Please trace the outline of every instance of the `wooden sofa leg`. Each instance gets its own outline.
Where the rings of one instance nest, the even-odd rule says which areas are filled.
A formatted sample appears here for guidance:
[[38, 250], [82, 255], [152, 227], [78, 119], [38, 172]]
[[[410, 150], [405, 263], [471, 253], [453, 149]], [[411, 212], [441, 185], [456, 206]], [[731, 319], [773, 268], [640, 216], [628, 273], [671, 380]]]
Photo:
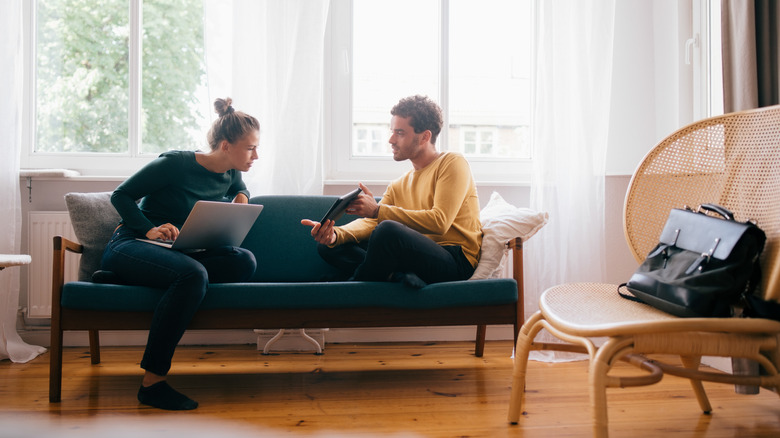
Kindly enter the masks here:
[[89, 330], [89, 335], [90, 353], [91, 363], [96, 364], [100, 363], [100, 355], [99, 334], [99, 330]]
[[51, 330], [50, 355], [49, 395], [49, 402], [60, 402], [61, 398], [62, 368], [62, 362], [63, 354], [62, 350], [63, 334], [61, 330], [57, 327], [52, 326]]
[[486, 335], [486, 331], [487, 325], [478, 325], [476, 334], [475, 357], [482, 357], [484, 353], [485, 339]]

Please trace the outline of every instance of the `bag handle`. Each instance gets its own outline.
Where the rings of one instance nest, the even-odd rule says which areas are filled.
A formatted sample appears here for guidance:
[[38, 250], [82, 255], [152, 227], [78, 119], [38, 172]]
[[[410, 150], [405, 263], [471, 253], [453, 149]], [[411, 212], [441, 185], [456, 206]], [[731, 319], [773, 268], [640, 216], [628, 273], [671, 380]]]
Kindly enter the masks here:
[[724, 207], [719, 205], [715, 204], [706, 203], [699, 206], [699, 210], [704, 210], [716, 213], [722, 216], [728, 220], [735, 220], [733, 213]]
[[628, 288], [626, 283], [620, 283], [617, 288], [618, 294], [622, 297], [631, 301], [646, 304], [645, 302], [632, 294], [627, 294], [622, 292], [620, 288], [624, 288], [630, 292], [628, 293], [632, 292]]

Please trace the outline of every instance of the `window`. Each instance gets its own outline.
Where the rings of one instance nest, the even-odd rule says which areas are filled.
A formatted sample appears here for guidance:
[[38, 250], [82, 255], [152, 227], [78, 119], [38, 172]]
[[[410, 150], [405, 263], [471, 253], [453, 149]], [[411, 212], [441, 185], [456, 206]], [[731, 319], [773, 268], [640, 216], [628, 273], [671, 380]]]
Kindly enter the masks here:
[[203, 27], [203, 0], [106, 0], [98, 3], [88, 0], [38, 0], [25, 3], [27, 22], [31, 23], [27, 46], [31, 73], [26, 89], [30, 109], [26, 115], [25, 145], [30, 147], [22, 159], [22, 167], [64, 167], [77, 169], [85, 173], [128, 173], [167, 149], [199, 149], [204, 142], [203, 128], [209, 125], [205, 116], [209, 107], [204, 105], [205, 78]]
[[326, 136], [330, 149], [328, 178], [337, 180], [356, 179], [389, 179], [399, 176], [399, 168], [393, 165], [387, 140], [389, 136], [390, 109], [400, 98], [415, 94], [428, 95], [443, 107], [445, 126], [437, 141], [438, 149], [462, 152], [469, 160], [476, 177], [482, 181], [517, 181], [520, 174], [530, 175], [530, 109], [532, 21], [531, 0], [490, 0], [478, 2], [466, 0], [395, 0], [391, 1], [335, 0], [331, 4], [328, 77], [330, 94], [326, 99], [329, 110]]

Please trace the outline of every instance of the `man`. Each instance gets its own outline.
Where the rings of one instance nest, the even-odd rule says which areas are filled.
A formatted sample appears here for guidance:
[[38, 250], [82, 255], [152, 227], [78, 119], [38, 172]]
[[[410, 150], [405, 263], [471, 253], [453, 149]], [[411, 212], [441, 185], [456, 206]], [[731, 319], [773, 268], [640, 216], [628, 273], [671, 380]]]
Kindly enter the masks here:
[[335, 227], [333, 221], [327, 220], [322, 224], [305, 218], [301, 223], [312, 227], [311, 234], [319, 244], [318, 251], [325, 260], [356, 281], [398, 281], [409, 287], [421, 288], [430, 283], [468, 279], [473, 273], [478, 261], [482, 237], [477, 192], [468, 162], [458, 153], [436, 151], [435, 143], [443, 124], [440, 106], [425, 96], [412, 96], [400, 100], [391, 111], [391, 135], [389, 139], [395, 161], [411, 160], [413, 169], [389, 185], [379, 204], [367, 187], [360, 183], [363, 193], [348, 206], [347, 213], [363, 217], [344, 226]]

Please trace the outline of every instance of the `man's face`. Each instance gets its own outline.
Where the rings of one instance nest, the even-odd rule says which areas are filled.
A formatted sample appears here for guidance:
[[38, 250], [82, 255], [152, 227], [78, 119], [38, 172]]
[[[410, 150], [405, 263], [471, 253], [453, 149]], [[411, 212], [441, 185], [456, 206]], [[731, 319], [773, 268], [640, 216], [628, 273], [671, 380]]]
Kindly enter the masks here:
[[395, 161], [403, 161], [407, 159], [413, 159], [419, 155], [422, 149], [420, 146], [420, 134], [415, 134], [414, 129], [409, 123], [410, 118], [406, 118], [397, 116], [393, 116], [391, 120], [391, 135], [388, 141], [392, 147], [393, 157]]

